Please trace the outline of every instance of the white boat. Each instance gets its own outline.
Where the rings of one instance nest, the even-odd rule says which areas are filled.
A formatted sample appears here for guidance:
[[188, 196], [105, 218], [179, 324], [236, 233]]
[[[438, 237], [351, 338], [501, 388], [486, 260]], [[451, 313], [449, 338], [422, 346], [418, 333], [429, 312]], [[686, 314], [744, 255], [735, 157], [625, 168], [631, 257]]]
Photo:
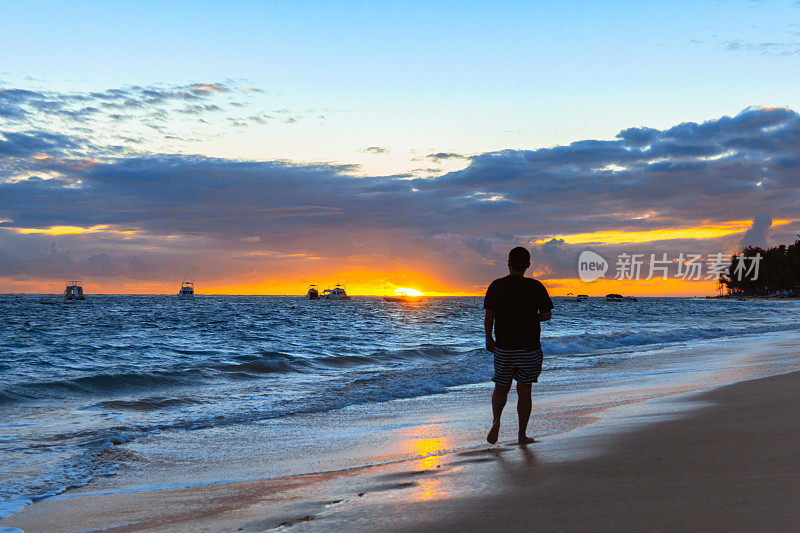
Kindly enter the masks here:
[[312, 284], [309, 287], [306, 297], [311, 300], [315, 300], [319, 299], [319, 293], [316, 287], [316, 285]]
[[582, 302], [588, 300], [588, 295], [582, 295], [580, 294], [576, 296], [571, 293], [571, 292], [566, 294], [565, 301], [572, 302]]
[[195, 295], [194, 290], [194, 283], [192, 282], [185, 281], [181, 283], [181, 287], [177, 295], [179, 299], [186, 300], [194, 299]]
[[66, 284], [65, 292], [64, 292], [66, 300], [86, 300], [83, 290], [82, 286], [80, 281], [67, 281]]
[[330, 300], [348, 300], [351, 298], [346, 293], [345, 289], [339, 284], [337, 284], [334, 289], [326, 289], [323, 291], [322, 298]]

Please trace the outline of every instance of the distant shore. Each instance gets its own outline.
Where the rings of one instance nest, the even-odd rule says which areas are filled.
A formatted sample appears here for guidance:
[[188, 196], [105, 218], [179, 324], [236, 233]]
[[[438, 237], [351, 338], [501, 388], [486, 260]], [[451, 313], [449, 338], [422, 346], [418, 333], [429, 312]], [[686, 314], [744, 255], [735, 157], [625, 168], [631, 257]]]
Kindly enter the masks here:
[[800, 296], [766, 296], [744, 295], [722, 295], [720, 296], [707, 296], [706, 298], [711, 299], [744, 300], [776, 301], [783, 300], [800, 300]]

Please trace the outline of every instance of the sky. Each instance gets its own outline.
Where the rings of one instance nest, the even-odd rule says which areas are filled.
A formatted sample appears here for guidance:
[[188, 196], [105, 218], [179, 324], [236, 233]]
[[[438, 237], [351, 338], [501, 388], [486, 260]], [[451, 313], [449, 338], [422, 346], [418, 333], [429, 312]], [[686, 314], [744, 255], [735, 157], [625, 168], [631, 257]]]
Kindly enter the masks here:
[[[505, 270], [505, 255], [512, 246], [525, 245], [533, 252], [533, 272], [554, 294], [619, 292], [640, 295], [702, 295], [714, 293], [714, 279], [612, 279], [621, 254], [642, 254], [648, 271], [650, 254], [668, 254], [677, 270], [679, 254], [730, 254], [747, 244], [770, 245], [793, 241], [800, 232], [800, 117], [800, 5], [795, 1], [623, 2], [303, 2], [134, 2], [0, 2], [0, 292], [60, 292], [66, 279], [82, 279], [88, 293], [173, 293], [187, 272], [194, 272], [199, 294], [303, 294], [308, 284], [345, 284], [352, 294], [388, 294], [398, 287], [413, 287], [430, 294], [478, 294]], [[608, 278], [585, 284], [578, 279], [578, 256], [591, 249], [610, 261]]]

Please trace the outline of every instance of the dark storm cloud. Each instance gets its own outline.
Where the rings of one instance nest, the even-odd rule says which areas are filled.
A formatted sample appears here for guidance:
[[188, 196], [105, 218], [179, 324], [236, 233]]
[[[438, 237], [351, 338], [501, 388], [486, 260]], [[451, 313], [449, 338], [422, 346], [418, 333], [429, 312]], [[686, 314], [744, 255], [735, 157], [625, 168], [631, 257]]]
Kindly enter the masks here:
[[[127, 268], [131, 246], [147, 247], [162, 238], [178, 236], [202, 238], [209, 264], [221, 265], [238, 254], [263, 253], [252, 257], [271, 257], [265, 250], [289, 250], [325, 256], [360, 256], [378, 253], [397, 262], [409, 257], [449, 265], [453, 276], [463, 283], [477, 283], [503, 262], [509, 246], [538, 240], [547, 243], [533, 246], [536, 263], [553, 277], [574, 277], [575, 259], [583, 248], [556, 239], [572, 233], [690, 227], [734, 220], [751, 220], [760, 212], [774, 220], [798, 217], [800, 186], [796, 166], [800, 159], [800, 117], [792, 110], [752, 108], [735, 115], [701, 123], [684, 123], [668, 129], [628, 128], [612, 140], [587, 140], [540, 150], [507, 150], [471, 156], [466, 169], [430, 179], [411, 179], [407, 176], [352, 177], [352, 167], [264, 161], [239, 161], [179, 155], [141, 155], [88, 161], [67, 156], [82, 145], [72, 136], [4, 134], [0, 146], [0, 214], [5, 227], [44, 228], [56, 225], [91, 227], [101, 225], [137, 232], [124, 242], [93, 234], [73, 239], [72, 255], [85, 262], [94, 253], [93, 268]], [[19, 243], [43, 237], [17, 235], [13, 241], [1, 236], [10, 230], [0, 230], [0, 245], [7, 262], [20, 254]], [[690, 240], [651, 245], [651, 249], [666, 251], [693, 245]], [[766, 219], [757, 218], [750, 233], [761, 238]], [[711, 246], [739, 246], [739, 241], [721, 239]], [[18, 179], [49, 172], [53, 179]], [[27, 156], [43, 152], [57, 157], [33, 159]], [[613, 251], [625, 248], [597, 245], [595, 249]], [[189, 252], [175, 247], [173, 256]], [[452, 154], [430, 154], [444, 159]]]

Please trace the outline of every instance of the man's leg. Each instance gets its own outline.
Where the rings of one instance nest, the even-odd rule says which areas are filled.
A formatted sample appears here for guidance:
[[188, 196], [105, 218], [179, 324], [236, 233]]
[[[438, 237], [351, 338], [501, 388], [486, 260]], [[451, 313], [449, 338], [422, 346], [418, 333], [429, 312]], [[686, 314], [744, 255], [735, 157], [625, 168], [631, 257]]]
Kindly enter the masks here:
[[504, 407], [506, 403], [508, 394], [512, 385], [503, 385], [495, 384], [494, 391], [492, 397], [493, 424], [487, 437], [487, 441], [492, 444], [497, 442], [499, 433], [501, 416]]
[[532, 398], [531, 400], [532, 385], [522, 385], [518, 383], [517, 385], [518, 399], [517, 409], [519, 420], [519, 431], [518, 436], [519, 440], [519, 444], [528, 444], [534, 442], [533, 438], [527, 437], [526, 432], [532, 408]]

